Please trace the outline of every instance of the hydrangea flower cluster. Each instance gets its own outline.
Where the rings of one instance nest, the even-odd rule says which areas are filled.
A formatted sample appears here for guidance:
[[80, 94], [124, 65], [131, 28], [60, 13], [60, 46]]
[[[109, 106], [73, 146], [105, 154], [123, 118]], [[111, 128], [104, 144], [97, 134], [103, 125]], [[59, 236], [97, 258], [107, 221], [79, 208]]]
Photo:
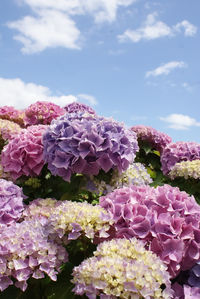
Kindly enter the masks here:
[[[144, 298], [148, 299], [152, 298], [156, 299], [157, 298], [172, 298], [173, 293], [170, 287], [169, 275], [166, 270], [166, 266], [162, 263], [158, 257], [149, 251], [145, 250], [142, 242], [133, 238], [132, 240], [121, 239], [104, 242], [97, 247], [97, 251], [93, 252], [95, 256], [83, 261], [80, 266], [74, 268], [72, 281], [75, 285], [74, 292], [79, 295], [86, 294], [90, 298], [95, 298], [98, 296], [103, 299], [107, 299], [122, 298], [126, 299], [133, 298], [137, 299]], [[161, 285], [165, 285], [165, 290], [161, 290]]]
[[180, 284], [176, 283], [172, 285], [172, 289], [174, 290], [174, 299], [199, 299], [200, 297], [200, 288], [196, 287], [191, 287], [187, 285], [185, 285], [181, 286]]
[[169, 173], [169, 177], [172, 179], [174, 179], [177, 177], [183, 177], [186, 179], [190, 178], [199, 179], [200, 177], [200, 160], [195, 160], [191, 161], [183, 161], [174, 165]]
[[161, 152], [162, 152], [166, 145], [172, 142], [172, 141], [171, 137], [166, 134], [159, 131], [149, 126], [139, 125], [135, 126], [134, 126], [130, 129], [135, 132], [136, 132], [138, 139], [143, 141], [147, 141], [152, 147]]
[[189, 269], [197, 262], [200, 257], [200, 207], [196, 202], [194, 198], [189, 196], [186, 192], [181, 192], [178, 188], [166, 185], [155, 188], [148, 186], [134, 186], [118, 189], [106, 196], [100, 198], [100, 205], [111, 214], [115, 222], [116, 238], [130, 238], [134, 237], [145, 241], [147, 247], [159, 256], [168, 267], [169, 273], [174, 278], [180, 271]]
[[20, 218], [24, 208], [23, 201], [25, 197], [23, 193], [21, 188], [16, 185], [12, 182], [2, 179], [0, 179], [0, 227], [4, 227], [16, 221]]
[[21, 131], [21, 127], [16, 123], [13, 123], [15, 122], [4, 119], [0, 119], [0, 144], [5, 142], [6, 140], [10, 140], [12, 138]]
[[67, 113], [73, 113], [82, 112], [86, 112], [86, 113], [95, 115], [96, 114], [94, 110], [90, 107], [84, 104], [76, 102], [72, 102], [74, 103], [71, 103], [65, 106], [64, 109], [65, 109]]
[[76, 239], [82, 234], [86, 235], [89, 238], [93, 239], [96, 233], [99, 233], [99, 237], [107, 237], [108, 235], [106, 232], [109, 230], [113, 222], [111, 218], [108, 214], [104, 209], [97, 205], [94, 206], [86, 202], [57, 201], [57, 200], [51, 198], [43, 199], [40, 198], [33, 201], [29, 204], [24, 211], [23, 215], [24, 219], [33, 219], [36, 217], [49, 219], [54, 228], [54, 230], [59, 232], [61, 238], [64, 234], [68, 236], [68, 240]]
[[161, 156], [161, 158], [162, 170], [164, 174], [168, 174], [171, 171], [173, 166], [177, 163], [179, 163], [183, 161], [187, 161], [200, 160], [200, 144], [193, 142], [175, 142], [177, 143], [172, 143], [167, 146], [166, 147], [163, 152]]
[[18, 110], [11, 106], [2, 106], [4, 107], [0, 107], [0, 119], [4, 119], [12, 121], [19, 124], [19, 125], [23, 127], [24, 125], [24, 111], [22, 111]]
[[9, 172], [10, 176], [15, 180], [23, 175], [28, 176], [34, 176], [39, 175], [44, 165], [43, 155], [43, 151], [42, 136], [47, 127], [42, 125], [36, 126], [31, 126], [26, 129], [21, 130], [21, 132], [15, 137], [3, 148], [1, 156], [1, 163], [3, 167], [5, 172]]
[[92, 176], [89, 179], [87, 183], [87, 189], [92, 192], [96, 192], [97, 194], [101, 194], [105, 195], [113, 191], [113, 190], [132, 185], [147, 185], [153, 182], [152, 181], [152, 180], [146, 169], [143, 164], [139, 163], [134, 163], [130, 165], [129, 165], [128, 169], [121, 173], [121, 174], [116, 170], [114, 170], [110, 181], [108, 185], [105, 181], [99, 181], [96, 177]]
[[70, 114], [65, 114], [65, 115], [53, 121], [43, 136], [44, 152], [44, 160], [48, 163], [48, 167], [52, 174], [60, 176], [65, 180], [70, 181], [71, 175], [74, 173], [79, 173], [89, 175], [97, 175], [102, 168], [106, 173], [111, 169], [117, 169], [121, 172], [127, 169], [130, 163], [132, 163], [135, 157], [135, 154], [138, 149], [136, 134], [127, 129], [124, 125], [114, 121], [114, 120], [101, 117], [91, 118], [93, 117], [70, 118]]
[[52, 120], [66, 113], [65, 109], [53, 103], [49, 102], [42, 101], [38, 101], [35, 103], [30, 105], [25, 111], [25, 123], [27, 126], [34, 125], [42, 124], [46, 125], [50, 124]]
[[36, 220], [25, 221], [18, 223], [13, 223], [9, 226], [0, 230], [1, 237], [0, 240], [0, 246], [1, 250], [0, 255], [0, 290], [2, 291], [14, 283], [16, 287], [20, 288], [24, 291], [27, 287], [27, 280], [31, 277], [38, 279], [40, 278], [44, 278], [46, 273], [54, 282], [60, 269], [61, 264], [67, 261], [67, 254], [65, 248], [48, 237], [51, 232], [51, 228], [47, 223]]

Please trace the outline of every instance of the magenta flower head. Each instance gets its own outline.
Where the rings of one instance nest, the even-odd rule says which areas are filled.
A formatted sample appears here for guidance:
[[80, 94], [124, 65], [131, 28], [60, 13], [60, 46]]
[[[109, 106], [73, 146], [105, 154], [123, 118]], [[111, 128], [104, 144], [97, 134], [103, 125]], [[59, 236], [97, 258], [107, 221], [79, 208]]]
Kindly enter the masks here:
[[162, 154], [161, 157], [162, 170], [164, 174], [168, 174], [172, 169], [175, 164], [180, 162], [183, 161], [187, 161], [200, 160], [200, 144], [193, 142], [175, 142], [177, 143], [172, 143], [168, 145], [167, 145]]
[[94, 110], [90, 107], [84, 104], [76, 102], [72, 102], [74, 103], [71, 103], [65, 106], [64, 109], [65, 109], [67, 113], [73, 113], [86, 112], [86, 113], [95, 115], [96, 114]]
[[180, 271], [190, 269], [200, 258], [200, 207], [196, 202], [194, 198], [189, 196], [186, 192], [181, 192], [178, 188], [166, 185], [155, 188], [148, 186], [133, 186], [116, 190], [106, 196], [100, 198], [100, 206], [111, 213], [115, 222], [116, 238], [129, 238], [134, 237], [145, 241], [146, 247], [158, 255], [168, 267], [171, 277], [175, 277]]
[[65, 109], [53, 103], [49, 102], [42, 101], [38, 101], [35, 103], [30, 105], [25, 111], [25, 123], [27, 126], [34, 125], [42, 124], [46, 125], [50, 124], [52, 120], [66, 113]]
[[137, 134], [138, 140], [145, 141], [149, 143], [153, 148], [161, 152], [162, 152], [166, 145], [172, 142], [172, 139], [168, 135], [157, 130], [149, 126], [139, 125], [135, 126], [134, 126], [130, 129], [132, 130]]
[[130, 163], [132, 163], [135, 157], [135, 154], [138, 149], [137, 139], [135, 133], [127, 129], [124, 125], [113, 120], [101, 117], [83, 116], [79, 115], [70, 116], [72, 115], [68, 113], [63, 116], [53, 121], [43, 136], [44, 152], [44, 159], [53, 175], [61, 176], [64, 180], [69, 181], [72, 174], [75, 173], [80, 173], [88, 175], [97, 175], [102, 168], [106, 173], [111, 169], [117, 169], [121, 172], [127, 169]]
[[24, 129], [3, 148], [1, 156], [1, 163], [5, 172], [9, 172], [10, 176], [15, 180], [23, 175], [28, 176], [38, 176], [40, 173], [44, 164], [43, 156], [43, 152], [42, 135], [47, 128], [47, 126], [39, 125], [37, 126], [31, 126], [27, 129]]
[[10, 285], [15, 284], [15, 286], [21, 288], [23, 292], [27, 287], [27, 280], [31, 277], [37, 279], [44, 278], [46, 273], [54, 282], [61, 266], [61, 264], [67, 261], [67, 253], [64, 247], [58, 244], [53, 237], [53, 231], [48, 221], [44, 219], [38, 219], [37, 218], [30, 220], [26, 220], [20, 223], [13, 223], [9, 226], [0, 230], [1, 237], [0, 240], [0, 265], [1, 269], [0, 276], [0, 290], [2, 291]]
[[18, 110], [11, 106], [2, 106], [4, 107], [0, 107], [0, 119], [4, 119], [12, 121], [19, 124], [20, 126], [24, 127], [24, 111], [22, 111]]
[[13, 182], [2, 179], [0, 179], [0, 227], [7, 225], [9, 225], [14, 222], [18, 220], [21, 216], [22, 213], [24, 209], [23, 200], [25, 197], [20, 187], [19, 187], [13, 183]]

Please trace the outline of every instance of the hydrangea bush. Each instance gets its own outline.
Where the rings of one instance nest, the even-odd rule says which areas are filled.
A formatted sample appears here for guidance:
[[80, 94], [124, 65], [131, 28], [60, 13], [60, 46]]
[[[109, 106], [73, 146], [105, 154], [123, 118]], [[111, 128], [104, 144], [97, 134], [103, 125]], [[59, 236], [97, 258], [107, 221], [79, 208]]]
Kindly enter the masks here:
[[39, 101], [22, 110], [6, 106], [0, 107], [0, 297], [4, 299], [12, 298], [31, 299], [41, 298], [52, 299], [65, 298], [69, 299], [88, 298], [113, 299], [117, 298], [138, 299], [171, 298], [175, 299], [200, 298], [200, 200], [200, 144], [192, 142], [179, 142], [173, 143], [171, 138], [166, 134], [148, 126], [136, 126], [129, 128], [113, 119], [100, 116], [89, 106], [75, 102], [61, 107], [52, 103]]

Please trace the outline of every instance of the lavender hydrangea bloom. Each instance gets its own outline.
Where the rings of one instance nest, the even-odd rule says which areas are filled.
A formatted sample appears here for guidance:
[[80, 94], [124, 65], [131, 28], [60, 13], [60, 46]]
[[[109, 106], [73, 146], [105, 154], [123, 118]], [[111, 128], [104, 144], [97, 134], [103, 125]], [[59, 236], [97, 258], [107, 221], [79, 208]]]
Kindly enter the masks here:
[[72, 113], [83, 112], [87, 112], [87, 113], [95, 115], [96, 114], [94, 110], [90, 107], [84, 104], [76, 102], [72, 102], [74, 103], [71, 103], [65, 106], [64, 109], [65, 109], [67, 113]]
[[24, 207], [23, 202], [23, 198], [26, 198], [25, 197], [22, 192], [22, 189], [13, 183], [13, 182], [2, 179], [0, 179], [0, 227], [7, 225], [9, 225], [19, 219], [23, 211]]
[[56, 281], [56, 276], [60, 269], [61, 264], [67, 261], [67, 254], [64, 247], [56, 243], [54, 239], [49, 237], [52, 232], [51, 227], [48, 222], [44, 220], [35, 219], [29, 221], [27, 220], [20, 223], [14, 223], [6, 228], [0, 229], [1, 238], [0, 239], [0, 249], [1, 247], [0, 256], [0, 290], [2, 291], [10, 285], [14, 283], [16, 287], [21, 288], [24, 292], [27, 287], [27, 280], [31, 277], [38, 279], [43, 278], [46, 273], [52, 280]]
[[135, 154], [138, 149], [136, 134], [125, 128], [125, 126], [111, 119], [107, 119], [102, 117], [70, 117], [70, 113], [65, 115], [53, 121], [43, 136], [44, 152], [44, 159], [53, 175], [61, 176], [65, 180], [70, 181], [70, 178], [73, 173], [80, 173], [88, 175], [97, 175], [102, 168], [106, 173], [111, 169], [116, 169], [120, 172], [128, 168], [129, 164], [133, 162]]
[[[166, 266], [162, 263], [158, 257], [151, 252], [144, 249], [142, 242], [133, 238], [130, 240], [122, 239], [105, 242], [99, 245], [94, 253], [95, 256], [83, 261], [80, 266], [74, 268], [72, 281], [75, 285], [74, 292], [79, 295], [86, 294], [88, 298], [95, 298], [98, 296], [103, 299], [109, 299], [122, 298], [126, 299], [131, 298], [141, 299], [139, 298], [154, 299], [169, 299], [173, 297], [173, 292], [171, 289], [169, 277]], [[162, 284], [165, 285], [165, 290], [160, 289]]]
[[139, 125], [135, 126], [134, 126], [130, 129], [137, 133], [136, 134], [139, 140], [145, 141], [149, 142], [152, 147], [161, 152], [162, 152], [166, 145], [172, 142], [172, 141], [171, 137], [166, 134], [159, 131], [149, 126]]
[[200, 207], [196, 202], [193, 196], [190, 197], [186, 192], [182, 192], [177, 188], [167, 185], [155, 188], [148, 186], [139, 187], [133, 186], [116, 190], [106, 196], [100, 198], [100, 205], [112, 215], [115, 222], [116, 238], [130, 238], [134, 236], [137, 238], [145, 241], [147, 247], [159, 256], [168, 267], [171, 276], [174, 277], [182, 270], [190, 269], [200, 258]]
[[168, 174], [172, 169], [175, 164], [180, 162], [183, 161], [187, 161], [200, 160], [200, 144], [193, 142], [175, 142], [177, 143], [172, 143], [168, 145], [167, 145], [162, 154], [161, 157], [162, 170], [164, 174]]

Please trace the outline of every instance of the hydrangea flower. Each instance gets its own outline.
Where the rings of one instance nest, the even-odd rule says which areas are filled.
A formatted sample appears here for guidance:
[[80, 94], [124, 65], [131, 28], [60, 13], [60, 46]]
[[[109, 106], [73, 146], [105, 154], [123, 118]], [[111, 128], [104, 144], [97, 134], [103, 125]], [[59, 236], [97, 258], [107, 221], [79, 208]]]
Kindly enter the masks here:
[[30, 202], [29, 205], [26, 206], [23, 213], [23, 216], [26, 220], [26, 218], [31, 219], [36, 217], [36, 216], [40, 218], [40, 217], [44, 217], [48, 219], [55, 211], [55, 209], [58, 205], [62, 203], [62, 201], [57, 201], [56, 199], [50, 198], [42, 199], [41, 197]]
[[177, 177], [183, 177], [186, 179], [190, 178], [199, 179], [200, 177], [200, 160], [195, 160], [191, 161], [183, 161], [174, 165], [169, 173], [169, 177], [172, 179], [176, 178]]
[[23, 202], [23, 198], [25, 198], [21, 188], [14, 184], [13, 182], [2, 179], [0, 179], [0, 227], [8, 225], [16, 221], [20, 218], [24, 208]]
[[64, 108], [65, 109], [67, 113], [73, 113], [82, 112], [86, 112], [86, 113], [95, 115], [96, 114], [94, 110], [90, 107], [84, 104], [76, 102], [72, 102], [74, 103], [67, 104]]
[[132, 130], [136, 133], [139, 140], [146, 141], [154, 148], [159, 151], [162, 152], [166, 145], [172, 142], [172, 139], [168, 135], [157, 130], [149, 126], [139, 125], [135, 126], [134, 126], [130, 129]]
[[112, 215], [117, 238], [130, 238], [135, 237], [145, 241], [147, 247], [159, 256], [168, 267], [170, 275], [174, 277], [182, 270], [190, 269], [200, 258], [200, 207], [196, 202], [193, 196], [190, 197], [186, 192], [181, 192], [178, 188], [165, 185], [155, 188], [148, 186], [132, 186], [116, 190], [106, 196], [100, 198], [100, 205]]
[[80, 173], [88, 175], [97, 175], [102, 168], [106, 173], [111, 169], [117, 169], [120, 173], [128, 168], [129, 164], [133, 162], [138, 146], [135, 133], [127, 129], [124, 125], [114, 121], [115, 120], [98, 117], [95, 118], [91, 117], [70, 117], [70, 113], [63, 116], [53, 121], [43, 136], [44, 152], [44, 159], [53, 175], [61, 176], [65, 180], [70, 181], [71, 175], [74, 173]]
[[108, 231], [113, 222], [106, 211], [98, 205], [94, 206], [86, 202], [58, 201], [54, 199], [48, 198], [46, 199], [37, 199], [31, 202], [26, 208], [23, 214], [25, 219], [31, 219], [36, 217], [49, 219], [55, 230], [59, 232], [60, 237], [64, 236], [64, 234], [68, 236], [68, 240], [76, 239], [82, 234], [86, 235], [89, 238], [94, 239], [95, 233], [99, 233], [100, 237], [106, 237], [109, 235], [105, 232]]
[[13, 137], [21, 131], [21, 127], [16, 123], [13, 123], [15, 122], [4, 119], [0, 119], [0, 147], [3, 147], [5, 143], [5, 141], [12, 139]]
[[200, 292], [200, 261], [199, 261], [190, 269], [189, 273], [188, 284], [193, 287], [198, 287], [199, 289], [199, 294]]
[[191, 287], [187, 285], [185, 285], [181, 286], [180, 284], [176, 283], [172, 285], [172, 289], [174, 290], [174, 299], [199, 299], [200, 297], [200, 288], [196, 287]]
[[12, 121], [19, 124], [19, 125], [23, 127], [24, 125], [24, 111], [22, 111], [18, 110], [11, 106], [3, 106], [1, 107], [0, 108], [0, 119], [3, 119]]
[[1, 238], [0, 239], [0, 246], [1, 250], [0, 255], [0, 290], [2, 291], [10, 285], [15, 284], [15, 286], [21, 288], [24, 292], [27, 287], [27, 280], [31, 277], [38, 279], [40, 278], [44, 278], [46, 273], [54, 282], [61, 266], [61, 264], [67, 261], [67, 254], [64, 247], [56, 243], [53, 239], [49, 237], [51, 233], [51, 228], [48, 223], [44, 221], [40, 222], [38, 218], [30, 221], [27, 220], [20, 223], [14, 223], [6, 228], [0, 229]]
[[34, 125], [42, 124], [46, 125], [50, 124], [52, 120], [66, 113], [65, 109], [53, 103], [49, 102], [42, 101], [38, 101], [35, 103], [30, 105], [25, 111], [25, 123], [27, 126]]
[[[155, 254], [144, 249], [142, 242], [133, 238], [130, 240], [122, 239], [105, 242], [99, 245], [94, 253], [95, 256], [87, 259], [82, 262], [80, 266], [74, 268], [72, 281], [75, 285], [74, 292], [78, 295], [86, 294], [88, 298], [95, 298], [98, 296], [103, 299], [107, 299], [122, 298], [127, 299], [131, 298], [140, 299], [141, 297], [145, 299], [168, 298], [172, 298], [173, 293], [170, 287], [169, 275], [166, 270], [166, 267]], [[165, 285], [165, 290], [161, 290], [161, 285]]]
[[195, 142], [175, 142], [177, 143], [172, 143], [167, 146], [166, 147], [163, 152], [161, 156], [161, 158], [162, 170], [164, 174], [168, 174], [172, 169], [173, 166], [177, 163], [179, 163], [183, 161], [187, 161], [200, 160], [200, 144], [199, 144]]
[[24, 129], [3, 148], [1, 156], [1, 163], [4, 169], [4, 172], [9, 172], [10, 176], [15, 180], [23, 175], [28, 176], [35, 176], [39, 175], [44, 165], [43, 154], [42, 135], [48, 126], [39, 125], [37, 126], [31, 126], [26, 129]]
[[109, 184], [108, 184], [104, 181], [99, 181], [97, 177], [91, 176], [88, 181], [86, 187], [89, 191], [98, 193], [99, 194], [103, 194], [105, 195], [113, 191], [113, 190], [132, 185], [147, 185], [153, 182], [152, 181], [152, 180], [146, 169], [143, 164], [139, 163], [134, 163], [130, 165], [129, 165], [128, 169], [121, 173], [121, 174], [116, 170], [113, 171]]

